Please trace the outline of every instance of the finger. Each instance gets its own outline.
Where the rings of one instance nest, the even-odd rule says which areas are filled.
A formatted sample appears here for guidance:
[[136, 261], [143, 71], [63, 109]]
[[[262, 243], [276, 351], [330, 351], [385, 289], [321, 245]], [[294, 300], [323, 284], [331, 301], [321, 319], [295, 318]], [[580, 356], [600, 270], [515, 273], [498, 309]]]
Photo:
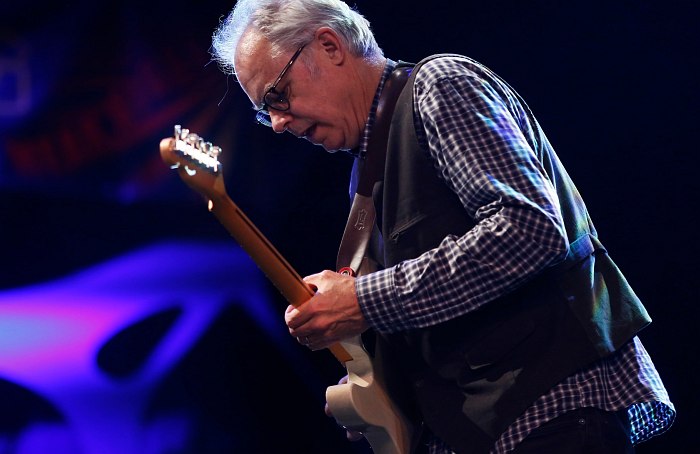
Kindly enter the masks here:
[[304, 277], [303, 280], [308, 284], [317, 290], [319, 286], [323, 285], [324, 281], [337, 275], [334, 271], [326, 270], [321, 271], [321, 272]]
[[322, 341], [318, 340], [314, 340], [314, 338], [310, 336], [300, 336], [302, 344], [304, 345], [311, 350], [314, 351], [322, 350], [326, 345]]
[[316, 281], [321, 276], [322, 272], [318, 272], [320, 273], [316, 273], [303, 277], [303, 280], [308, 283]]
[[175, 140], [175, 139], [171, 137], [169, 138], [165, 138], [160, 141], [160, 150], [163, 151], [168, 151], [173, 149]]
[[290, 330], [290, 334], [294, 336], [299, 336], [302, 335], [296, 332], [300, 327], [310, 320], [311, 316], [308, 310], [303, 310], [300, 308], [295, 308], [293, 307], [288, 309], [285, 313], [285, 322]]
[[290, 305], [286, 308], [284, 315], [285, 322], [288, 326], [290, 320], [292, 319], [292, 318], [297, 316], [298, 311], [294, 306]]
[[320, 272], [316, 274], [310, 275], [303, 278], [303, 281], [312, 289], [314, 293], [318, 292], [318, 285], [316, 284], [318, 281], [320, 276]]
[[308, 348], [312, 351], [319, 351], [324, 349], [328, 347], [330, 344], [324, 343], [319, 343], [312, 341], [311, 341], [307, 344], [307, 348]]

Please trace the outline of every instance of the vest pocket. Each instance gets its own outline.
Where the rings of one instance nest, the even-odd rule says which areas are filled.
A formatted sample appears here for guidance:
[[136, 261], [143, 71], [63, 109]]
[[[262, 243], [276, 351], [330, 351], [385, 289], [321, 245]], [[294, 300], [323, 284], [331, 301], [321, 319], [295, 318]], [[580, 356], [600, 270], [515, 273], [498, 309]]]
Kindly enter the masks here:
[[523, 343], [534, 332], [534, 322], [529, 318], [516, 318], [505, 321], [478, 341], [466, 352], [465, 357], [467, 364], [472, 371], [478, 371], [492, 365], [496, 364]]
[[425, 213], [418, 213], [417, 215], [407, 220], [403, 221], [400, 225], [396, 226], [394, 230], [390, 233], [389, 238], [393, 243], [398, 243], [405, 232], [410, 229], [410, 228], [424, 219], [429, 215]]

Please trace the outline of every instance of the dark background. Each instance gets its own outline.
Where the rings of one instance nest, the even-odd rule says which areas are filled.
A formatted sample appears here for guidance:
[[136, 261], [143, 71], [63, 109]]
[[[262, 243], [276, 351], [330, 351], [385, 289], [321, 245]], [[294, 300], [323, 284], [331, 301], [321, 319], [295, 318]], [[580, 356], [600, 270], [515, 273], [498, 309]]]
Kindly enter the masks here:
[[[0, 5], [4, 24], [0, 32], [0, 204], [1, 288], [7, 290], [48, 281], [74, 273], [134, 249], [163, 239], [227, 240], [227, 234], [183, 183], [161, 163], [157, 151], [159, 139], [170, 134], [173, 124], [180, 123], [224, 146], [228, 193], [303, 275], [332, 267], [347, 212], [348, 155], [330, 155], [288, 135], [277, 135], [253, 122], [252, 109], [233, 78], [221, 74], [208, 55], [211, 33], [233, 4], [225, 1], [179, 2], [121, 0], [56, 4], [28, 1]], [[696, 396], [694, 320], [698, 317], [695, 264], [697, 260], [697, 103], [698, 8], [694, 2], [614, 1], [487, 1], [455, 2], [436, 0], [427, 3], [357, 1], [358, 8], [369, 20], [387, 57], [411, 61], [438, 52], [460, 52], [481, 61], [510, 82], [527, 100], [584, 197], [605, 245], [655, 319], [641, 336], [663, 378], [680, 415], [671, 431], [639, 447], [640, 453], [687, 452], [694, 442]], [[322, 415], [324, 388], [343, 374], [329, 352], [301, 353], [312, 367], [303, 373], [281, 360], [279, 341], [268, 338], [234, 308], [223, 313], [163, 384], [154, 404], [189, 409], [196, 417], [196, 436], [182, 452], [352, 452], [365, 449], [346, 445], [341, 431]], [[18, 432], [37, 415], [35, 398], [5, 382], [0, 390], [21, 409], [1, 420], [4, 433]], [[285, 303], [269, 288], [271, 302], [279, 311], [280, 330]]]

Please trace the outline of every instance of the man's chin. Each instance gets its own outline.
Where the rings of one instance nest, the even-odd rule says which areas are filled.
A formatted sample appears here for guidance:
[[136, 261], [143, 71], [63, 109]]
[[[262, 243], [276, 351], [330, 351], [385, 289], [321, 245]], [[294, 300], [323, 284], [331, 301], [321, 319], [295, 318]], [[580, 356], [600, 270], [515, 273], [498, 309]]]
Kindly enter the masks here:
[[322, 142], [322, 143], [316, 145], [323, 147], [326, 152], [333, 154], [338, 152], [339, 151], [347, 151], [351, 149], [343, 146], [338, 145], [328, 144]]
[[335, 153], [339, 151], [347, 151], [352, 150], [353, 147], [347, 145], [343, 143], [334, 143], [327, 137], [324, 138], [318, 143], [313, 142], [312, 139], [307, 137], [306, 139], [310, 141], [313, 145], [321, 146], [326, 152], [331, 153]]

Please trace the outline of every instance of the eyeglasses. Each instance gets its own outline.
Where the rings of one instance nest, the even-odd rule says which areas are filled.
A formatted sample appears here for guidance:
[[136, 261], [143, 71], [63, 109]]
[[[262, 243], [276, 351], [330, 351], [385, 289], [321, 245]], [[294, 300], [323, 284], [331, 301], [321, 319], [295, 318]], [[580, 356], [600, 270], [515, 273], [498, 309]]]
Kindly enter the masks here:
[[269, 110], [272, 109], [279, 111], [288, 111], [290, 108], [290, 103], [284, 92], [280, 93], [275, 90], [277, 86], [296, 60], [306, 45], [302, 45], [293, 55], [270, 88], [264, 94], [262, 104], [257, 108], [256, 119], [259, 123], [269, 127], [272, 126]]

